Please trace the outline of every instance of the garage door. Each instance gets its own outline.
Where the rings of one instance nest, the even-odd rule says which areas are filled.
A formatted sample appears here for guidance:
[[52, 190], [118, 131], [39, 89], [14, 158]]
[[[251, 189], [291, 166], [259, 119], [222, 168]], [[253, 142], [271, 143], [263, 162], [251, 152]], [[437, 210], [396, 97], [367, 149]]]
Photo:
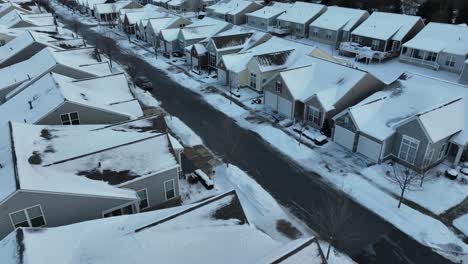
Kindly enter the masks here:
[[277, 111], [277, 103], [278, 97], [277, 95], [267, 91], [265, 91], [265, 106], [266, 106], [270, 108], [275, 111]]
[[334, 137], [334, 141], [338, 144], [350, 150], [353, 150], [354, 139], [355, 137], [355, 133], [349, 130], [342, 127], [336, 125], [335, 128]]
[[367, 157], [373, 161], [378, 162], [381, 152], [382, 145], [381, 144], [370, 139], [364, 136], [359, 136], [358, 144], [357, 148], [357, 152], [362, 154]]
[[278, 112], [288, 118], [292, 118], [292, 104], [290, 101], [285, 99], [281, 97], [278, 97]]
[[228, 85], [226, 78], [226, 72], [224, 70], [220, 69], [218, 69], [217, 72], [218, 79], [219, 83], [223, 84], [224, 85]]

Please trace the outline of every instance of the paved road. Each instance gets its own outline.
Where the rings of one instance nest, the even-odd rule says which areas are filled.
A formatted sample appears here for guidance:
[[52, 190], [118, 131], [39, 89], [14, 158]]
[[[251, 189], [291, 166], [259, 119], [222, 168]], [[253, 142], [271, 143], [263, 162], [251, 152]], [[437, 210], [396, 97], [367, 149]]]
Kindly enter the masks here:
[[[256, 134], [240, 127], [233, 121], [220, 112], [204, 102], [201, 96], [181, 86], [174, 82], [162, 72], [153, 68], [146, 62], [138, 59], [129, 60], [126, 54], [118, 50], [114, 57], [123, 64], [130, 62], [138, 64], [139, 74], [145, 76], [151, 80], [156, 87], [154, 94], [162, 103], [162, 107], [171, 114], [178, 117], [195, 131], [204, 141], [208, 147], [218, 154], [247, 172], [259, 183], [284, 205], [289, 207], [310, 226], [314, 229], [315, 224], [310, 216], [328, 207], [321, 203], [324, 197], [332, 201], [343, 194], [325, 183], [318, 175], [304, 170], [286, 157], [276, 151], [266, 142]], [[353, 216], [352, 222], [348, 224], [344, 233], [349, 234], [352, 239], [347, 239], [338, 243], [338, 248], [351, 256], [360, 263], [398, 264], [403, 263], [451, 263], [445, 259], [441, 257], [398, 230], [371, 211], [350, 200], [350, 204]], [[99, 46], [96, 42], [97, 34], [90, 30], [89, 26], [83, 25], [81, 29], [85, 39], [91, 44]], [[238, 139], [238, 151], [232, 155], [225, 146], [231, 142], [230, 135], [235, 135]], [[71, 22], [62, 17], [62, 22], [66, 24]], [[306, 210], [307, 214], [298, 209], [298, 206]], [[229, 132], [225, 128], [227, 123], [230, 127]]]

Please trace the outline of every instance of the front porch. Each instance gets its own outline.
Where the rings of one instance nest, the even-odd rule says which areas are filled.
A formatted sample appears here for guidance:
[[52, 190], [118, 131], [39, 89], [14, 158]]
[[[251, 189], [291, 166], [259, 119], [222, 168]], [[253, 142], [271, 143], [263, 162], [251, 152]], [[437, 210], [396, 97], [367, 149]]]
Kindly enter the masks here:
[[393, 51], [389, 51], [385, 52], [372, 49], [372, 47], [362, 45], [358, 43], [354, 42], [342, 42], [339, 48], [340, 52], [346, 54], [346, 53], [351, 54], [355, 54], [357, 60], [365, 59], [366, 63], [371, 63], [373, 59], [377, 60], [381, 62], [386, 59], [396, 57], [399, 55], [398, 52]]
[[267, 31], [275, 35], [289, 35], [291, 32], [290, 28], [288, 27], [277, 25], [275, 26], [268, 26]]
[[403, 50], [402, 54], [400, 56], [400, 61], [410, 63], [412, 64], [416, 64], [430, 68], [435, 70], [439, 70], [440, 66], [437, 62], [438, 54], [438, 53], [421, 50], [420, 50], [409, 48], [404, 47]]
[[456, 144], [455, 143], [451, 143], [447, 154], [447, 160], [451, 166], [456, 167], [465, 162], [468, 161], [468, 148], [465, 144], [465, 146]]

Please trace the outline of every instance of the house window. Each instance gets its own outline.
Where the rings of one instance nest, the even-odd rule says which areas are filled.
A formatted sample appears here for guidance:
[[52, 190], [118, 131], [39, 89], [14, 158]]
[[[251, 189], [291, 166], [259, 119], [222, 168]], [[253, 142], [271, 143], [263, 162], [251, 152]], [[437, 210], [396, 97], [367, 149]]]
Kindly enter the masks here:
[[372, 46], [371, 46], [373, 50], [378, 50], [380, 46], [380, 41], [375, 39], [373, 39], [372, 42]]
[[438, 160], [442, 159], [446, 154], [447, 150], [447, 143], [444, 143], [440, 150], [439, 151], [438, 156]]
[[453, 67], [455, 66], [455, 61], [453, 56], [448, 56], [446, 61], [445, 64], [446, 66]]
[[140, 210], [148, 208], [149, 206], [148, 198], [147, 189], [142, 189], [144, 190], [137, 191], [137, 195], [139, 196], [140, 200], [139, 206]]
[[327, 40], [331, 40], [332, 38], [332, 31], [327, 31], [326, 34], [326, 38]]
[[77, 112], [70, 112], [72, 113], [61, 114], [61, 117], [62, 125], [79, 125], [80, 123], [79, 117]]
[[317, 37], [319, 32], [319, 30], [315, 28], [314, 28], [312, 33], [313, 37]]
[[175, 189], [174, 180], [172, 179], [164, 182], [164, 186], [165, 196], [166, 200], [169, 200], [175, 197]]
[[256, 74], [252, 73], [250, 75], [250, 87], [255, 88], [256, 88]]
[[10, 214], [10, 218], [14, 228], [21, 227], [41, 227], [46, 225], [45, 219], [44, 216], [42, 209], [40, 205], [37, 205], [32, 207], [21, 210]]
[[362, 44], [363, 40], [361, 36], [356, 36], [356, 41], [357, 43]]
[[393, 41], [392, 48], [392, 50], [396, 51], [400, 49], [401, 45], [401, 42], [397, 41]]
[[209, 53], [209, 63], [211, 67], [216, 67], [216, 55], [212, 53]]
[[282, 93], [282, 82], [278, 80], [277, 82], [276, 80], [275, 88], [277, 93]]
[[349, 124], [349, 118], [347, 115], [344, 119], [344, 123], [345, 125]]
[[308, 112], [307, 117], [308, 121], [312, 122], [317, 125], [320, 125], [320, 112], [317, 108], [310, 106], [308, 108]]
[[131, 204], [124, 207], [119, 208], [111, 211], [106, 212], [103, 214], [104, 218], [116, 216], [126, 215], [133, 214], [133, 207]]
[[419, 141], [415, 139], [405, 135], [403, 135], [401, 143], [398, 157], [402, 160], [406, 161], [412, 164], [415, 162], [418, 149], [419, 145]]
[[429, 166], [433, 158], [434, 154], [434, 149], [429, 146], [428, 146], [426, 151], [424, 161], [424, 165], [425, 167]]
[[437, 53], [433, 52], [428, 52], [427, 57], [426, 55], [426, 60], [433, 61], [433, 62], [436, 61], [437, 55]]

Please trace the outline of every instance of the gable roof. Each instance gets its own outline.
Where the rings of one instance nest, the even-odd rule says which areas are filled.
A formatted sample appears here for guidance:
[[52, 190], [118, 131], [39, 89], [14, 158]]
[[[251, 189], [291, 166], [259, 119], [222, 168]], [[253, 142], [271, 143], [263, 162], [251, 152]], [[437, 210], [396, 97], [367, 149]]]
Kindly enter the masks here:
[[[174, 17], [155, 18], [149, 19], [148, 22], [148, 26], [150, 26], [154, 33], [155, 32], [157, 34], [163, 30], [164, 30], [173, 25], [178, 21], [182, 19], [184, 19], [183, 18], [176, 16], [172, 16]], [[181, 28], [176, 28], [176, 30], [179, 30]], [[177, 34], [174, 35], [177, 37]]]
[[247, 8], [252, 5], [254, 5], [261, 6], [256, 3], [252, 1], [246, 0], [224, 0], [217, 2], [217, 3], [206, 8], [206, 9], [211, 10], [216, 13], [225, 15], [226, 14], [234, 15], [239, 13], [246, 9]]
[[271, 2], [270, 4], [260, 9], [250, 13], [245, 14], [249, 16], [266, 19], [271, 18], [278, 16], [293, 6], [294, 5], [289, 3], [275, 2]]
[[117, 1], [119, 2], [109, 3], [103, 3], [95, 4], [94, 7], [95, 12], [99, 14], [106, 14], [110, 13], [119, 12], [119, 10], [125, 8], [129, 5], [134, 3], [136, 2], [128, 1]]
[[30, 85], [26, 88], [0, 106], [0, 126], [11, 120], [33, 124], [39, 121], [54, 109], [62, 104], [66, 101], [97, 109], [135, 118], [143, 115], [141, 108], [131, 93], [126, 79], [123, 74], [119, 74], [80, 80], [76, 80], [54, 73], [49, 73], [39, 78], [32, 80]]
[[277, 19], [294, 23], [304, 24], [308, 22], [313, 18], [328, 8], [324, 5], [311, 3], [302, 2], [298, 1], [293, 4], [293, 6], [280, 15]]
[[465, 104], [466, 98], [468, 92], [467, 88], [460, 85], [418, 75], [412, 75], [406, 74], [404, 78], [396, 81], [389, 88], [385, 90], [374, 94], [349, 109], [349, 112], [352, 116], [359, 130], [379, 140], [384, 140], [393, 134], [398, 127], [403, 123], [411, 119], [418, 118], [422, 121], [423, 126], [430, 138], [434, 143], [442, 137], [452, 136], [455, 131], [460, 131], [464, 129], [465, 123], [465, 112], [459, 110], [463, 109], [461, 103]]
[[200, 24], [194, 23], [180, 29], [180, 33], [183, 37], [185, 40], [202, 39], [208, 38], [218, 33], [224, 29], [230, 26], [230, 24], [226, 22], [222, 21], [217, 21], [217, 23], [211, 24]]
[[393, 40], [400, 41], [404, 38], [417, 23], [423, 23], [420, 17], [416, 16], [412, 16], [399, 14], [379, 12], [373, 12], [365, 21], [354, 30], [352, 32], [353, 35], [357, 35], [381, 40], [385, 40], [389, 39]]
[[250, 32], [245, 32], [247, 33], [242, 33], [230, 35], [214, 36], [211, 38], [213, 42], [216, 49], [219, 50], [228, 49], [232, 48], [243, 47], [247, 40], [254, 34]]
[[14, 27], [15, 26], [22, 21], [26, 22], [34, 26], [47, 26], [54, 25], [54, 17], [50, 13], [38, 14], [33, 14], [21, 12], [15, 9], [9, 12], [1, 17], [0, 18], [0, 24], [8, 28]]
[[[1, 179], [2, 185], [11, 186], [12, 178], [17, 179], [17, 188], [25, 190], [118, 197], [132, 199], [136, 197], [133, 191], [118, 188], [118, 184], [136, 179], [140, 177], [151, 176], [158, 172], [173, 168], [178, 164], [173, 152], [172, 143], [174, 139], [163, 131], [165, 124], [162, 116], [152, 116], [113, 125], [47, 126], [16, 123], [10, 123], [11, 133], [6, 133], [9, 138], [6, 142], [11, 142], [9, 156], [13, 157], [6, 164], [17, 169], [13, 173], [11, 169], [1, 170], [0, 174], [7, 177]], [[0, 197], [3, 199], [15, 189], [7, 190], [1, 187]]]
[[147, 4], [145, 7], [137, 9], [129, 9], [133, 11], [127, 12], [126, 12], [124, 16], [126, 17], [129, 24], [135, 24], [140, 22], [141, 20], [146, 19], [158, 18], [167, 17], [171, 17], [172, 15], [166, 12], [165, 12], [160, 8], [156, 6], [150, 5], [152, 4]]
[[345, 96], [362, 80], [369, 74], [363, 71], [348, 67], [344, 65], [313, 57], [308, 57], [297, 63], [304, 66], [283, 71], [279, 73], [282, 79], [287, 86], [294, 99], [305, 102], [313, 96], [317, 97], [324, 108], [327, 112], [334, 109], [334, 105]]
[[[4, 259], [4, 264], [19, 264], [19, 255], [29, 263], [34, 264], [38, 260], [75, 264], [81, 263], [85, 255], [87, 263], [94, 264], [105, 262], [117, 264], [138, 263], [150, 259], [160, 259], [169, 260], [173, 263], [254, 263], [275, 251], [282, 248], [282, 243], [274, 240], [247, 222], [242, 207], [236, 193], [232, 191], [209, 199], [201, 203], [131, 215], [96, 220], [55, 228], [45, 228], [38, 232], [34, 229], [24, 228], [17, 229], [4, 240], [0, 247], [0, 256], [11, 256]], [[21, 254], [17, 254], [19, 245], [23, 245]], [[150, 228], [140, 229], [138, 228], [154, 224]], [[227, 210], [233, 215], [225, 216]]]
[[310, 26], [336, 31], [339, 30], [350, 31], [357, 24], [360, 19], [368, 14], [368, 12], [364, 10], [334, 6], [331, 6], [319, 17], [310, 24]]
[[442, 52], [464, 56], [468, 54], [468, 26], [464, 24], [462, 25], [456, 25], [431, 22], [422, 29], [415, 37], [404, 44], [403, 47], [418, 49], [437, 53]]
[[287, 67], [287, 63], [290, 57], [290, 55], [295, 51], [293, 50], [283, 50], [285, 51], [280, 51], [269, 53], [264, 54], [256, 55], [253, 57], [256, 61], [258, 65], [261, 72], [265, 72], [277, 70]]

